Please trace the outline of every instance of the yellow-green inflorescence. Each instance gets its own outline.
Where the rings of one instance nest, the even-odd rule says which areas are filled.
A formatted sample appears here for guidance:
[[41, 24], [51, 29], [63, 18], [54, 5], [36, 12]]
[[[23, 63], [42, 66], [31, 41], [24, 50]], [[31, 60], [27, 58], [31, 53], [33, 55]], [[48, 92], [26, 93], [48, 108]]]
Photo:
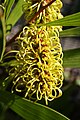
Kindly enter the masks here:
[[[59, 33], [62, 29], [62, 27], [60, 26], [37, 26], [37, 24], [41, 23], [45, 23], [49, 22], [62, 18], [62, 16], [60, 12], [61, 6], [62, 8], [62, 2], [59, 0], [57, 0], [54, 2], [40, 13], [35, 20], [35, 21], [28, 26], [25, 26], [20, 34], [18, 38], [18, 44], [20, 49], [19, 51], [16, 55], [16, 60], [17, 60], [19, 64], [12, 70], [11, 69], [10, 75], [11, 75], [13, 70], [14, 73], [14, 77], [13, 81], [12, 92], [16, 91], [19, 92], [23, 92], [24, 90], [25, 96], [32, 100], [32, 99], [41, 100], [43, 97], [45, 100], [46, 104], [48, 104], [48, 101], [51, 101], [56, 98], [61, 96], [62, 94], [61, 87], [63, 83], [63, 73], [62, 60], [63, 56], [61, 44], [60, 45]], [[41, 9], [41, 5], [43, 6], [47, 5], [50, 0], [37, 0], [39, 1], [35, 3], [31, 6], [36, 6], [36, 11], [39, 11], [40, 7]], [[32, 7], [29, 8], [32, 10]]]

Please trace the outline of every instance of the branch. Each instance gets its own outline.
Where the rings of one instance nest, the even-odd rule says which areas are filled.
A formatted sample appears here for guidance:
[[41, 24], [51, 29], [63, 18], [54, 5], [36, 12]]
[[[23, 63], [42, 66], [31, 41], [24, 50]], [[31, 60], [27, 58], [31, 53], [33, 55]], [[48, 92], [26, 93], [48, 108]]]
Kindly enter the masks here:
[[42, 12], [43, 12], [43, 10], [47, 8], [49, 6], [54, 2], [57, 0], [52, 0], [52, 1], [48, 3], [48, 4], [44, 6], [37, 12], [36, 12], [34, 17], [30, 19], [32, 20], [28, 21], [31, 22], [36, 19], [38, 15]]
[[8, 45], [14, 41], [23, 29], [24, 26], [29, 25], [29, 23], [36, 19], [38, 15], [42, 12], [43, 12], [43, 10], [47, 8], [49, 6], [54, 2], [57, 0], [53, 0], [46, 5], [42, 7], [39, 11], [35, 13], [34, 17], [30, 19], [27, 23], [28, 24], [25, 23], [21, 28], [12, 38], [8, 40], [7, 45]]

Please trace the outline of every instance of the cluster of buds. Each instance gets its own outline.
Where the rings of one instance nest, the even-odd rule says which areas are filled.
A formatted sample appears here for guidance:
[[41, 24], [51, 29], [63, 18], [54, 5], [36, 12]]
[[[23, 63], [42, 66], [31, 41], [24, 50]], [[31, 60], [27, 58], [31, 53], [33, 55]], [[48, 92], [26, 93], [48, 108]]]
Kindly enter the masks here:
[[[12, 90], [10, 91], [15, 92], [13, 91], [19, 92], [23, 92], [25, 93], [25, 97], [27, 97], [32, 100], [33, 99], [38, 100], [42, 100], [40, 99], [44, 98], [47, 106], [49, 100], [50, 101], [51, 101], [56, 98], [61, 96], [62, 94], [61, 87], [63, 83], [63, 74], [62, 59], [63, 57], [61, 43], [60, 45], [59, 33], [62, 29], [62, 27], [60, 26], [37, 26], [38, 23], [44, 23], [56, 20], [62, 18], [62, 16], [60, 12], [61, 6], [62, 8], [62, 2], [59, 0], [57, 0], [54, 2], [40, 13], [32, 24], [29, 25], [31, 26], [25, 26], [20, 34], [18, 38], [18, 44], [20, 49], [16, 55], [16, 60], [17, 60], [19, 64], [14, 68], [10, 71], [10, 75], [13, 74], [14, 74]], [[50, 0], [39, 0], [36, 8], [38, 12], [42, 5], [43, 6], [47, 5]]]

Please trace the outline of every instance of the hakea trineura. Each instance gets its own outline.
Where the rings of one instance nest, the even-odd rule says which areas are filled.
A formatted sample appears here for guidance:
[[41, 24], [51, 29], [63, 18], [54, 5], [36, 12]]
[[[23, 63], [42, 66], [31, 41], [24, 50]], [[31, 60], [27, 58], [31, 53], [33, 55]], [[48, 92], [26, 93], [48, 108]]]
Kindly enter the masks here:
[[[14, 74], [13, 86], [12, 87], [12, 92], [16, 91], [19, 92], [23, 92], [25, 93], [25, 97], [29, 97], [27, 98], [32, 99], [41, 100], [43, 97], [45, 100], [47, 105], [49, 100], [50, 101], [51, 101], [56, 98], [61, 96], [62, 94], [61, 87], [63, 83], [63, 76], [62, 57], [63, 57], [61, 43], [60, 45], [59, 33], [62, 29], [62, 27], [60, 26], [42, 26], [40, 27], [36, 25], [39, 23], [44, 23], [56, 20], [60, 18], [62, 18], [62, 16], [60, 12], [60, 8], [62, 7], [62, 2], [59, 0], [57, 0], [49, 6], [40, 13], [35, 20], [34, 23], [30, 24], [30, 26], [25, 26], [20, 34], [18, 38], [18, 42], [20, 49], [19, 51], [16, 55], [16, 60], [17, 60], [19, 64], [14, 68], [10, 71], [10, 75], [13, 74]], [[49, 0], [42, 0], [42, 4], [40, 0], [39, 2], [41, 3], [36, 4], [37, 6], [37, 12], [41, 6], [39, 5], [46, 5]]]

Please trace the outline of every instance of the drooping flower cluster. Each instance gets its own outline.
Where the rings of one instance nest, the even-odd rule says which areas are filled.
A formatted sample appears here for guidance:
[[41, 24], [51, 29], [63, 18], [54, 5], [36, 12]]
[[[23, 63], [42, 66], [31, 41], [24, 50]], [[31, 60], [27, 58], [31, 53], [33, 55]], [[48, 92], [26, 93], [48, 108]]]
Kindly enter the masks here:
[[[16, 55], [16, 60], [17, 60], [19, 64], [14, 68], [10, 71], [10, 75], [14, 73], [14, 77], [13, 81], [12, 92], [16, 91], [19, 92], [25, 92], [25, 97], [29, 97], [29, 99], [35, 98], [37, 100], [41, 100], [43, 97], [45, 100], [47, 105], [49, 100], [50, 101], [51, 101], [56, 98], [61, 96], [62, 94], [61, 88], [63, 81], [63, 76], [62, 57], [63, 57], [61, 43], [60, 45], [59, 33], [62, 29], [62, 27], [60, 26], [37, 26], [38, 23], [44, 23], [56, 20], [60, 18], [62, 18], [62, 16], [60, 12], [60, 8], [62, 7], [62, 4], [60, 0], [57, 0], [45, 9], [38, 15], [34, 23], [29, 26], [25, 26], [20, 34], [18, 38], [18, 44], [20, 48], [19, 52]], [[37, 12], [41, 7], [41, 5], [46, 6], [44, 5], [48, 4], [48, 0], [42, 0], [37, 4]]]

